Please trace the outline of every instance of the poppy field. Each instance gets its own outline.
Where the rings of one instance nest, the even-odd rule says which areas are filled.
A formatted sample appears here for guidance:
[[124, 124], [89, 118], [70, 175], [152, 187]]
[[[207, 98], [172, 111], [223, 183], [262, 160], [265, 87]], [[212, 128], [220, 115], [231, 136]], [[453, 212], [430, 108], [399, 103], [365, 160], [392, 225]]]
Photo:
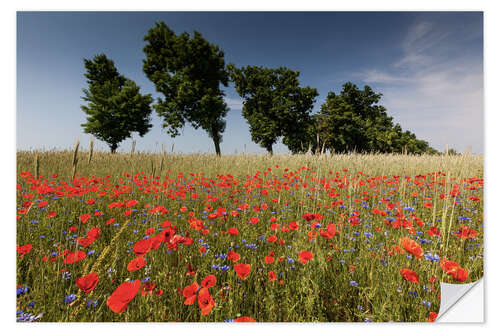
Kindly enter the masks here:
[[16, 197], [16, 321], [79, 322], [242, 322], [340, 322], [435, 321], [440, 307], [440, 282], [469, 283], [483, 276], [483, 156], [411, 155], [234, 155], [226, 156], [137, 153], [133, 154], [67, 151], [28, 152], [17, 152]]

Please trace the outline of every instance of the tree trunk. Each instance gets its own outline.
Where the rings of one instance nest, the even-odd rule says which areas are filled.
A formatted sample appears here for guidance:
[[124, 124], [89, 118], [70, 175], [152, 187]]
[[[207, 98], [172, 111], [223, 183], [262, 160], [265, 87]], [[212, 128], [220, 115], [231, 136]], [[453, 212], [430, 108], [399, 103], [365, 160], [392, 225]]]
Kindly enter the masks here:
[[221, 137], [219, 134], [219, 132], [215, 124], [212, 124], [209, 135], [212, 139], [215, 147], [216, 154], [217, 156], [221, 156], [220, 145], [220, 141]]
[[273, 151], [272, 146], [273, 145], [266, 147], [267, 152], [271, 155], [273, 155]]
[[118, 148], [118, 145], [115, 143], [114, 143], [110, 145], [111, 153], [113, 154], [115, 153], [117, 148]]
[[221, 156], [220, 145], [219, 141], [214, 138], [213, 140], [215, 147], [216, 154], [217, 156]]

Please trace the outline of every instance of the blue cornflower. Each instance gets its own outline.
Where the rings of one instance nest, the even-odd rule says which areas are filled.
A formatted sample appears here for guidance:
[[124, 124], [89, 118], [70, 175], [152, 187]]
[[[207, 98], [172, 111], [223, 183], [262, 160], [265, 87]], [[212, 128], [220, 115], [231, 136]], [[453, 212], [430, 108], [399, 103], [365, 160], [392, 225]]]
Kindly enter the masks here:
[[98, 301], [94, 299], [92, 299], [87, 302], [87, 307], [92, 308], [97, 307], [98, 303]]
[[429, 252], [424, 255], [424, 257], [425, 259], [431, 261], [440, 261], [440, 258], [438, 254], [433, 254], [430, 252]]
[[16, 289], [16, 294], [17, 296], [27, 293], [29, 291], [29, 287], [27, 286], [23, 286]]
[[72, 302], [76, 299], [76, 295], [74, 294], [70, 294], [68, 295], [64, 298], [64, 302], [66, 303], [70, 303]]
[[351, 286], [358, 287], [358, 283], [355, 281], [350, 281], [349, 283]]

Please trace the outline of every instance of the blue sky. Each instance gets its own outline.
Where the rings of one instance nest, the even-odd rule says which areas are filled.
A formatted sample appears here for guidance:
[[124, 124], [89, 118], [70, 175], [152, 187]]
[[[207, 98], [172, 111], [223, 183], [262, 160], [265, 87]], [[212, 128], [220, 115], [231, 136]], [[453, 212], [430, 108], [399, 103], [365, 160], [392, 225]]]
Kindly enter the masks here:
[[[207, 40], [220, 46], [225, 53], [227, 63], [234, 62], [237, 66], [258, 65], [269, 67], [285, 66], [300, 71], [300, 84], [317, 88], [319, 93], [314, 111], [318, 111], [329, 91], [339, 92], [344, 82], [351, 81], [360, 86], [367, 84], [383, 95], [381, 103], [393, 119], [439, 150], [443, 150], [446, 143], [462, 152], [471, 146], [474, 153], [484, 153], [483, 118], [483, 15], [479, 12], [207, 12], [17, 12], [17, 149], [70, 148], [78, 138], [85, 149], [91, 137], [83, 133], [80, 124], [85, 123], [85, 114], [80, 110], [82, 91], [85, 86], [83, 59], [102, 53], [113, 59], [118, 70], [141, 86], [141, 92], [159, 96], [142, 71], [144, 36], [156, 21], [163, 21], [177, 33], [198, 30]], [[152, 112], [153, 129], [141, 139], [136, 135], [138, 150], [160, 151], [162, 145], [177, 152], [214, 152], [213, 144], [205, 133], [187, 126], [181, 136], [172, 139], [161, 127], [161, 120]], [[223, 155], [245, 151], [264, 153], [263, 149], [251, 141], [246, 121], [241, 115], [241, 100], [231, 84], [226, 90], [226, 100], [231, 109], [226, 119], [227, 125], [221, 147]], [[130, 151], [131, 139], [121, 143], [119, 151]], [[288, 152], [285, 146], [278, 144], [273, 148], [276, 153]], [[108, 150], [104, 143], [96, 142], [99, 149]]]

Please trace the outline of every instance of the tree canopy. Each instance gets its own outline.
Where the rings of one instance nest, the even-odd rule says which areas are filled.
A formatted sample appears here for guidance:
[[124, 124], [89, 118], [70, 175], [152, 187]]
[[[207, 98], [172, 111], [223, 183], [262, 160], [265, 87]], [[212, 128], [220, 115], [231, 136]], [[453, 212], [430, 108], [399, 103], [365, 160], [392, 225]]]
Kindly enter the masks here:
[[378, 104], [382, 95], [374, 92], [368, 85], [361, 90], [354, 83], [348, 82], [343, 85], [342, 91], [338, 95], [334, 92], [330, 92], [315, 119], [315, 125], [319, 138], [330, 151], [341, 152], [355, 151], [360, 152], [376, 152], [389, 153], [393, 152], [424, 153], [436, 153], [437, 151], [430, 147], [426, 141], [417, 139], [415, 135], [409, 131], [402, 131], [401, 125], [393, 123], [393, 118], [387, 115], [386, 108]]
[[158, 22], [148, 32], [144, 39], [147, 43], [143, 50], [146, 56], [143, 62], [143, 70], [147, 77], [154, 83], [156, 90], [165, 97], [158, 99], [154, 107], [157, 113], [163, 120], [163, 126], [172, 137], [179, 135], [179, 130], [188, 122], [196, 129], [200, 127], [205, 130], [214, 142], [216, 153], [220, 156], [220, 145], [226, 124], [224, 118], [229, 110], [224, 100], [224, 92], [220, 89], [220, 85], [228, 86], [228, 74], [225, 67], [224, 52], [219, 47], [208, 42], [199, 32], [195, 31], [192, 37], [186, 32], [177, 35], [163, 22]]
[[230, 63], [228, 70], [231, 78], [239, 95], [244, 99], [242, 113], [249, 125], [252, 140], [271, 153], [273, 145], [283, 136], [283, 142], [293, 152], [301, 152], [301, 143], [307, 136], [307, 124], [311, 122], [310, 115], [315, 99], [318, 95], [317, 90], [308, 86], [303, 88], [299, 87], [298, 77], [300, 73], [284, 67], [273, 69], [256, 66], [250, 66], [239, 68]]
[[132, 132], [137, 132], [141, 137], [147, 133], [152, 126], [150, 120], [152, 98], [150, 94], [140, 95], [140, 87], [133, 81], [120, 74], [117, 70], [112, 60], [107, 58], [103, 53], [95, 56], [92, 60], [84, 59], [84, 65], [86, 69], [85, 77], [87, 78], [88, 89], [83, 89], [84, 97], [81, 98], [88, 103], [80, 108], [87, 114], [87, 122], [81, 125], [85, 132], [93, 135], [108, 144], [113, 154], [121, 141], [131, 137]]

